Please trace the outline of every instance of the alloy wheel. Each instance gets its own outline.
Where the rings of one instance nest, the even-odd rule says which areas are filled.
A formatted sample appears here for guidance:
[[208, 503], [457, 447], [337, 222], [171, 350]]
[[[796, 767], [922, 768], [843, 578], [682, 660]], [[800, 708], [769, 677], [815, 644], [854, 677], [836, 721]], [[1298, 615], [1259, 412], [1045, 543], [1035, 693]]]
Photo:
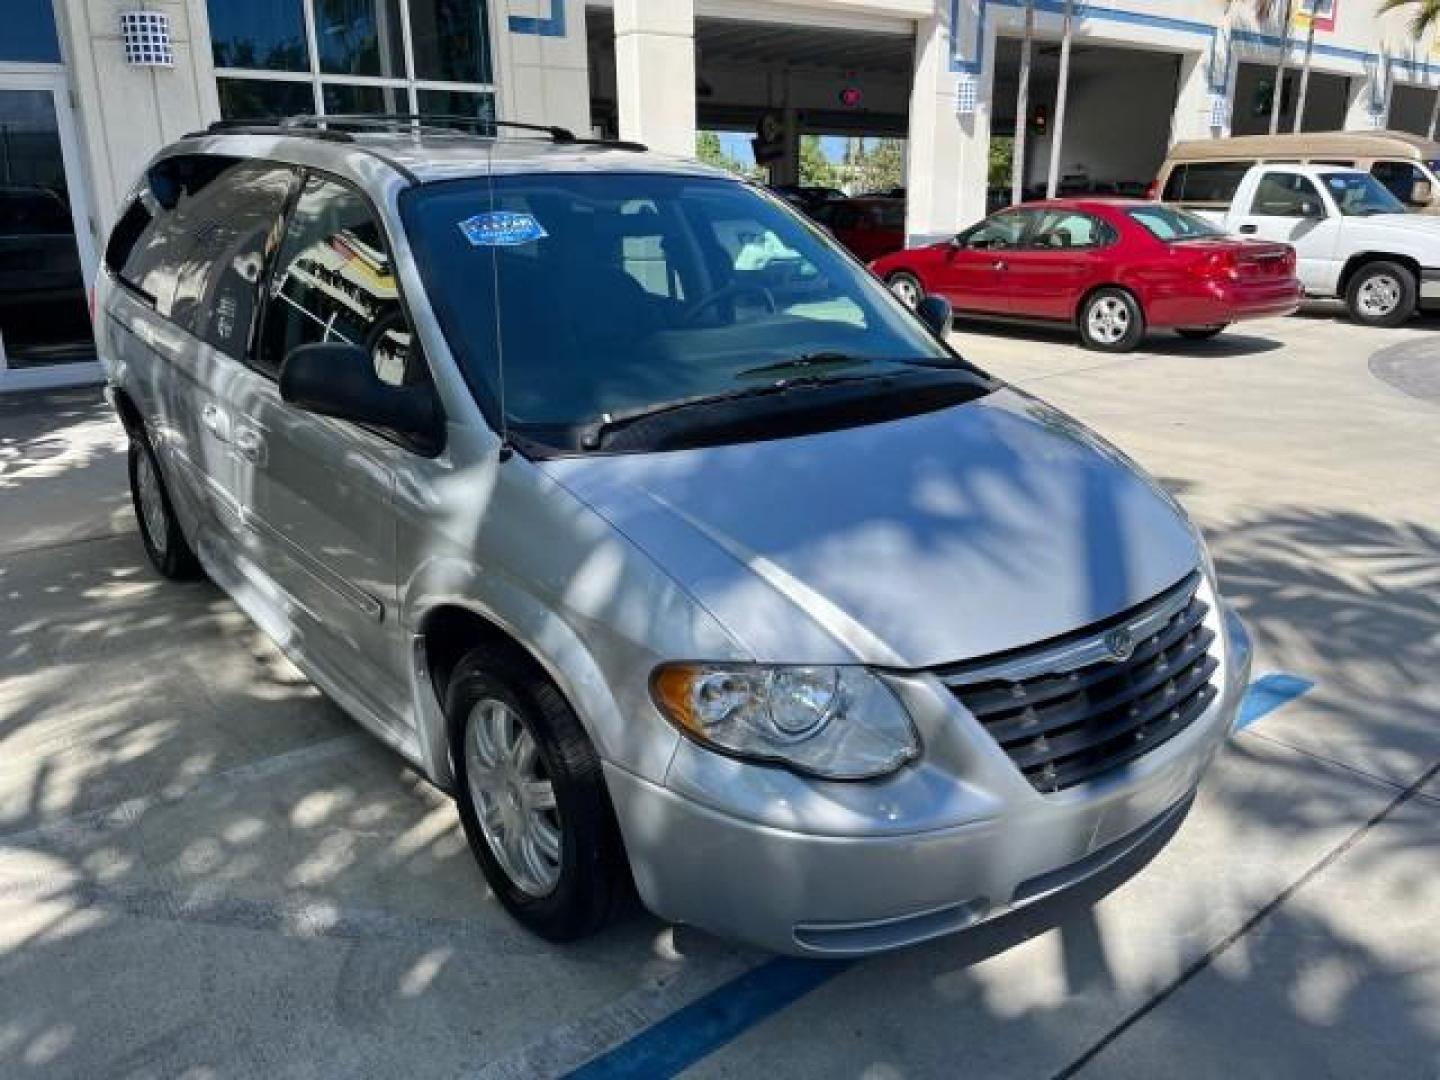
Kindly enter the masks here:
[[1106, 296], [1098, 299], [1090, 305], [1087, 317], [1087, 326], [1092, 339], [1107, 345], [1114, 344], [1124, 338], [1129, 331], [1131, 323], [1130, 311], [1122, 300], [1113, 296]]

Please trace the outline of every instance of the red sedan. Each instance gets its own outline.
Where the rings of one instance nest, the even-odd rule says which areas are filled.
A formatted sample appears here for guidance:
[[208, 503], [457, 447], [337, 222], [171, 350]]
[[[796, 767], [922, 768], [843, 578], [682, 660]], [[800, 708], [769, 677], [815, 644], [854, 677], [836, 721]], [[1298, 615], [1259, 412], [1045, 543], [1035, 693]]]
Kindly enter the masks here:
[[1086, 346], [1119, 353], [1137, 347], [1147, 329], [1170, 328], [1189, 338], [1211, 338], [1236, 320], [1290, 314], [1302, 300], [1293, 248], [1285, 244], [1232, 237], [1197, 215], [1155, 202], [1121, 199], [1064, 199], [1016, 206], [996, 213], [947, 242], [893, 253], [872, 262], [872, 268], [901, 299], [912, 305], [928, 292], [947, 298], [957, 313], [1001, 320], [1060, 323], [1076, 326]]

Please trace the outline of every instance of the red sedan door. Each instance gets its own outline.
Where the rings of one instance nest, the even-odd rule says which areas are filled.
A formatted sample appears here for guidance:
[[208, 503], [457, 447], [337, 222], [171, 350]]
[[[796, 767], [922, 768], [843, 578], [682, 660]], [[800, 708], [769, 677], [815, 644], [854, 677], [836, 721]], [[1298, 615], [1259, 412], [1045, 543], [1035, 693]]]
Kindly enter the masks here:
[[989, 314], [1007, 314], [1011, 312], [1009, 266], [1013, 254], [1019, 251], [1032, 211], [1012, 209], [996, 213], [971, 229], [959, 235], [954, 243], [947, 245], [934, 264], [932, 288], [951, 302], [956, 310]]
[[1104, 251], [1118, 238], [1114, 228], [1094, 215], [1064, 207], [1036, 211], [1036, 221], [1025, 239], [1024, 247], [1008, 256], [1007, 286], [1013, 314], [1021, 317], [1061, 321], [1072, 320], [1082, 296], [1096, 278], [1097, 265], [1105, 258]]

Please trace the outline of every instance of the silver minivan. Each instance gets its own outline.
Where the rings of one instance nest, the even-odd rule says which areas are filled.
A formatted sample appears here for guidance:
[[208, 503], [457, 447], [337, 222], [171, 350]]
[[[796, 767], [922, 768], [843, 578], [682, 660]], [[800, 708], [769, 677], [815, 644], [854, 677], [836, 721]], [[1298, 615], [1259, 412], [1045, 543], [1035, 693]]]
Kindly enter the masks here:
[[1119, 452], [1066, 416], [966, 363], [947, 343], [943, 301], [908, 310], [815, 225], [760, 188], [699, 165], [549, 129], [486, 138], [408, 121], [294, 119], [274, 126], [219, 125], [164, 149], [120, 211], [99, 281], [97, 331], [113, 403], [130, 437], [130, 476], [143, 545], [163, 576], [209, 575], [332, 698], [456, 800], [470, 844], [497, 899], [528, 928], [557, 941], [595, 932], [633, 889], [653, 913], [783, 952], [830, 957], [868, 954], [957, 931], [1065, 888], [1126, 856], [1183, 816], [1203, 772], [1232, 727], [1251, 666], [1247, 638], [1219, 594], [1203, 542], [1174, 500]]

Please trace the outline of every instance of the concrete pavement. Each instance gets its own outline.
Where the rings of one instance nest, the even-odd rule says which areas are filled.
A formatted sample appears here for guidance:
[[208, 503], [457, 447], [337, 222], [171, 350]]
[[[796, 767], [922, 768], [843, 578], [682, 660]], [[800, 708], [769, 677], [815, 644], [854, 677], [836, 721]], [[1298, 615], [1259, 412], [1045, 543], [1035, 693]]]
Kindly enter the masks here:
[[[969, 357], [1089, 422], [1168, 483], [1211, 537], [1224, 585], [1257, 638], [1257, 671], [1290, 670], [1317, 686], [1233, 740], [1171, 843], [1130, 880], [1110, 874], [1076, 896], [955, 939], [837, 970], [788, 1007], [761, 1013], [691, 1065], [704, 1076], [1440, 1076], [1440, 622], [1440, 406], [1376, 377], [1370, 357], [1389, 348], [1440, 361], [1440, 323], [1373, 332], [1318, 311], [1242, 327], [1206, 344], [1157, 337], [1142, 353], [1117, 359], [1080, 351], [1064, 335], [960, 328], [955, 340]], [[764, 964], [766, 958], [638, 913], [600, 939], [563, 949], [517, 931], [486, 892], [448, 804], [328, 703], [209, 585], [164, 585], [148, 570], [130, 518], [119, 432], [92, 392], [0, 400], [0, 1076], [524, 1076], [557, 1074], [642, 1039], [652, 1026]]]

